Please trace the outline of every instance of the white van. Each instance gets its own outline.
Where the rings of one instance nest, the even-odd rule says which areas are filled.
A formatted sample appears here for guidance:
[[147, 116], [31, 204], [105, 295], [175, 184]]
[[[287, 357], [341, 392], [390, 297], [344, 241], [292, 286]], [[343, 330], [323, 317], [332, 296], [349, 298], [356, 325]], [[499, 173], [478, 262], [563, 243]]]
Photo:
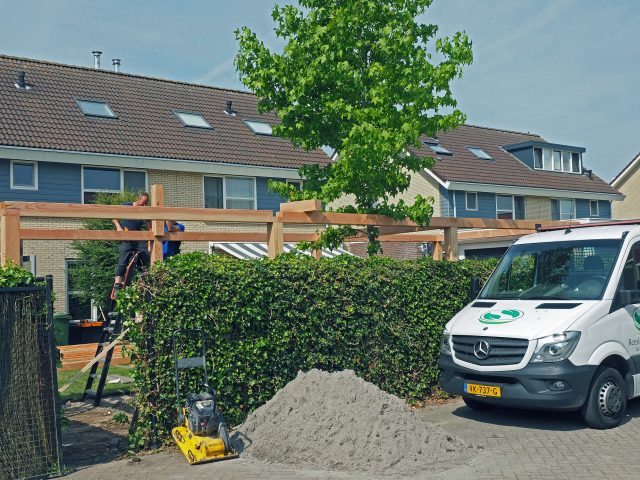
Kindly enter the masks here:
[[584, 420], [590, 427], [602, 429], [618, 426], [624, 418], [628, 400], [640, 395], [640, 227], [639, 222], [616, 222], [602, 226], [580, 225], [559, 230], [544, 231], [521, 238], [510, 247], [475, 300], [458, 313], [445, 327], [439, 361], [441, 386], [447, 392], [461, 395], [470, 409], [483, 410], [496, 406], [505, 406], [549, 410], [580, 410]]

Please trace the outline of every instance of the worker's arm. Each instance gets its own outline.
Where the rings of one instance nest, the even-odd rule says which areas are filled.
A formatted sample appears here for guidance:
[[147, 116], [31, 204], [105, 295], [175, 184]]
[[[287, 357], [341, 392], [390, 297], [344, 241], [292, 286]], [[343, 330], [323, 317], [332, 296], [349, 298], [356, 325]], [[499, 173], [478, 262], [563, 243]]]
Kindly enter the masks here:
[[120, 220], [114, 219], [112, 221], [117, 231], [122, 231], [124, 230], [119, 221]]

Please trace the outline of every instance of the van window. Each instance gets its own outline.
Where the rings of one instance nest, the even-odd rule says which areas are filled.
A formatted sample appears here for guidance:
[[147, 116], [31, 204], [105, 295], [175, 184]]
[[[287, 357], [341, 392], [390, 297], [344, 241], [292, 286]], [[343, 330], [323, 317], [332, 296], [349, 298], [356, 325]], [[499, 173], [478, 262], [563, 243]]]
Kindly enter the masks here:
[[532, 244], [516, 244], [509, 249], [481, 292], [480, 298], [493, 299], [527, 299], [592, 300], [601, 298], [608, 282], [622, 243], [619, 239], [552, 242]]

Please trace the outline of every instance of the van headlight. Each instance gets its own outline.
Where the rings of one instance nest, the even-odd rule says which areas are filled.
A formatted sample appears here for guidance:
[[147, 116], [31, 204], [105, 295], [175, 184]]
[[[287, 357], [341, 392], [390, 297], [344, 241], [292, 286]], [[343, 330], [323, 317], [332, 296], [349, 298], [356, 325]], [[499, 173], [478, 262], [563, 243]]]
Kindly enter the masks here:
[[451, 355], [450, 336], [449, 334], [445, 332], [442, 336], [441, 341], [441, 345], [440, 352], [443, 354], [447, 355]]
[[574, 331], [570, 331], [559, 334], [556, 334], [538, 339], [535, 351], [530, 363], [557, 362], [567, 359], [577, 346], [580, 336], [580, 332]]

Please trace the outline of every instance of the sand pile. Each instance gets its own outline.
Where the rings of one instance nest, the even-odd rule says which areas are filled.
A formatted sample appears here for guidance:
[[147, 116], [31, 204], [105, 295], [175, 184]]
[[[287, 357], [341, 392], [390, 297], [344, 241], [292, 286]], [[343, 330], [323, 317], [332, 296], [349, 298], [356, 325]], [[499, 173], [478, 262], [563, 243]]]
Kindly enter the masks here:
[[248, 437], [243, 455], [267, 462], [283, 464], [305, 469], [355, 471], [398, 476], [451, 467], [471, 458], [474, 452], [442, 429], [419, 418], [404, 401], [359, 378], [350, 370], [333, 373], [312, 370], [307, 373], [300, 373], [268, 402], [251, 414], [237, 430]]

